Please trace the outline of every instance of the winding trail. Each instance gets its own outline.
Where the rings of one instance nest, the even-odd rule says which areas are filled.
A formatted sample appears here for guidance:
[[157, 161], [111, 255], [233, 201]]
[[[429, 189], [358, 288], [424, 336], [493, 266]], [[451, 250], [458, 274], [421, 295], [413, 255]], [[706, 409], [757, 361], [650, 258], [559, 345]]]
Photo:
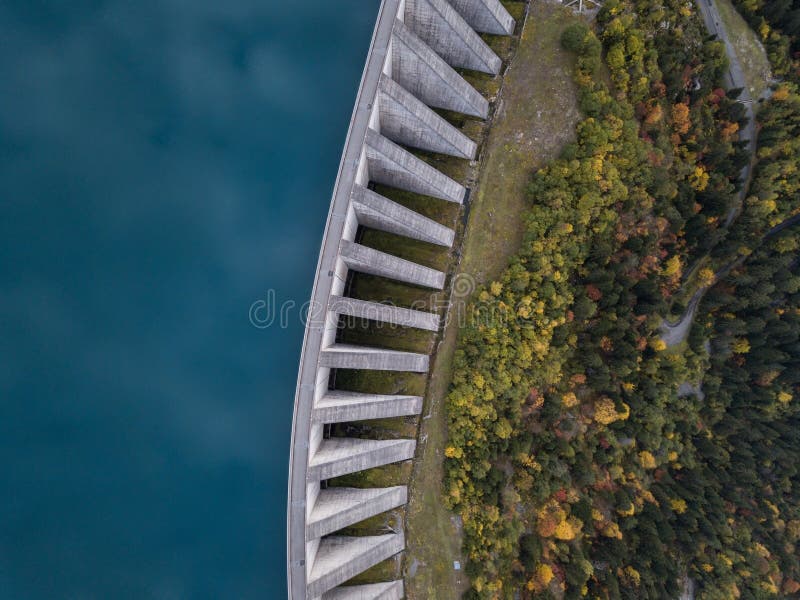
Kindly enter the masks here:
[[[744, 74], [727, 30], [717, 9], [712, 0], [695, 0], [708, 31], [723, 42], [729, 62], [729, 67], [724, 77], [724, 83], [728, 89], [741, 88], [741, 93], [738, 101], [744, 106], [749, 123], [740, 131], [740, 139], [747, 140], [747, 149], [750, 155], [750, 160], [742, 169], [740, 175], [742, 186], [737, 197], [737, 201], [732, 204], [725, 219], [725, 228], [730, 227], [741, 211], [752, 174], [757, 144], [756, 133], [756, 122], [752, 96], [745, 81]], [[668, 347], [673, 347], [686, 340], [701, 300], [712, 284], [701, 287], [693, 294], [683, 314], [677, 322], [671, 323], [665, 317], [661, 326], [661, 338]], [[687, 575], [683, 579], [682, 589], [679, 600], [694, 600], [696, 591], [693, 579]], [[697, 394], [702, 400], [704, 396], [700, 383], [683, 382], [679, 387], [679, 394]], [[800, 214], [772, 228], [762, 237], [762, 241], [790, 226], [800, 220]], [[736, 266], [744, 261], [744, 257], [738, 257], [716, 272], [714, 278], [715, 282], [726, 275]], [[761, 98], [768, 97], [771, 92], [765, 91]]]
[[[677, 322], [672, 323], [664, 319], [661, 326], [661, 338], [669, 348], [685, 341], [695, 316], [696, 311], [703, 296], [715, 283], [698, 288], [691, 298], [684, 313]], [[762, 244], [770, 238], [778, 234], [787, 228], [800, 223], [800, 212], [769, 229], [761, 238], [759, 244]], [[725, 277], [735, 268], [741, 265], [745, 260], [747, 256], [738, 256], [737, 258], [729, 262], [714, 274], [714, 283]]]

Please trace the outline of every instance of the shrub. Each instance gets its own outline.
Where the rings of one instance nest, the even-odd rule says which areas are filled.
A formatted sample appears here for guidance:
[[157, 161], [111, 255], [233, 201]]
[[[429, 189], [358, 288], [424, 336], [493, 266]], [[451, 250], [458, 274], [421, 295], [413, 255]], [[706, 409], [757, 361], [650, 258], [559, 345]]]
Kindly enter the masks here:
[[566, 28], [562, 34], [561, 41], [562, 46], [569, 51], [578, 54], [582, 54], [585, 47], [586, 46], [585, 41], [589, 32], [588, 26], [584, 23], [574, 23]]

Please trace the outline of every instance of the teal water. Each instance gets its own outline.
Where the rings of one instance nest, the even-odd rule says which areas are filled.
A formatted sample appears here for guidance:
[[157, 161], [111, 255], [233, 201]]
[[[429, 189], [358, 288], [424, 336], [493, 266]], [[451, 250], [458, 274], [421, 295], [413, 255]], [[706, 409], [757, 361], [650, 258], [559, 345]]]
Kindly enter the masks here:
[[0, 599], [285, 599], [285, 496], [291, 412], [303, 324], [296, 317], [262, 330], [249, 324], [248, 309], [256, 300], [307, 301], [336, 170], [379, 0], [289, 2], [285, 0], [139, 0], [12, 0], [0, 3], [0, 445]]

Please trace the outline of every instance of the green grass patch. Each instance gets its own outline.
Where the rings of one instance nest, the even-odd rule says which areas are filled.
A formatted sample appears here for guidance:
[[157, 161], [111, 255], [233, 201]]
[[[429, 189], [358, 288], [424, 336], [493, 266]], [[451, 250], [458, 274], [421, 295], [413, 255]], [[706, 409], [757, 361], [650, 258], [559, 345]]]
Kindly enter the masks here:
[[342, 437], [351, 437], [365, 439], [397, 439], [414, 437], [417, 431], [418, 421], [418, 416], [407, 416], [349, 423], [336, 424], [332, 426], [332, 435]]
[[380, 185], [375, 185], [375, 192], [441, 224], [451, 228], [455, 227], [461, 212], [461, 205], [443, 200], [433, 198], [412, 192]]
[[329, 480], [329, 485], [333, 487], [384, 487], [400, 485], [407, 483], [411, 473], [412, 466], [411, 461], [403, 461], [405, 462], [392, 464], [342, 476]]
[[757, 35], [738, 12], [730, 0], [715, 0], [724, 25], [727, 30], [743, 72], [748, 88], [753, 99], [757, 100], [767, 87], [771, 71], [766, 52]]
[[340, 321], [340, 329], [337, 336], [337, 342], [362, 346], [376, 347], [427, 354], [432, 352], [435, 335], [433, 332], [362, 319], [343, 317]]
[[402, 555], [398, 555], [378, 564], [360, 574], [347, 582], [350, 585], [355, 585], [393, 581], [401, 578]]
[[387, 232], [368, 229], [364, 231], [359, 243], [371, 248], [441, 271], [445, 271], [450, 263], [451, 253], [447, 248], [427, 242], [417, 240]]
[[[414, 149], [408, 149], [411, 153], [424, 162], [435, 168], [455, 181], [462, 182], [467, 179], [470, 171], [470, 161], [459, 157], [451, 156]], [[464, 121], [465, 126], [474, 121]], [[452, 123], [458, 128], [457, 124]], [[472, 141], [478, 141], [476, 138]]]
[[350, 369], [338, 369], [336, 373], [335, 382], [336, 389], [367, 393], [384, 394], [423, 395], [425, 390], [426, 378], [424, 374], [400, 372], [354, 370]]
[[385, 278], [357, 272], [353, 277], [349, 295], [356, 298], [371, 301], [387, 303], [402, 307], [410, 307], [420, 310], [433, 311], [443, 303], [444, 293], [413, 286]]

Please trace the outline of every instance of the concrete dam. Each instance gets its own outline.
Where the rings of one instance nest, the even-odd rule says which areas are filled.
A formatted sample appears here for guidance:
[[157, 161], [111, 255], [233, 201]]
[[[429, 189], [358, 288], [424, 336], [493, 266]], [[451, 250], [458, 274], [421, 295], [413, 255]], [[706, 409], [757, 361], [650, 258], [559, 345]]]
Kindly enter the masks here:
[[425, 373], [429, 366], [429, 355], [336, 342], [340, 317], [351, 317], [434, 332], [440, 329], [440, 314], [347, 297], [347, 274], [358, 272], [432, 290], [445, 288], [445, 273], [358, 243], [358, 228], [374, 229], [449, 248], [456, 238], [453, 230], [373, 191], [371, 183], [425, 195], [431, 202], [463, 203], [468, 190], [408, 150], [416, 149], [473, 161], [477, 144], [432, 109], [440, 109], [486, 119], [490, 104], [455, 69], [465, 69], [496, 75], [502, 62], [478, 34], [511, 35], [516, 22], [498, 0], [383, 0], [379, 13], [342, 156], [320, 254], [303, 345], [294, 408], [289, 475], [287, 522], [287, 563], [290, 600], [398, 600], [404, 597], [403, 580], [361, 585], [343, 585], [358, 574], [404, 550], [405, 543], [403, 530], [379, 535], [356, 536], [339, 533], [348, 527], [406, 504], [406, 486], [378, 488], [328, 487], [329, 479], [414, 458], [415, 439], [376, 440], [325, 435], [331, 425], [421, 414], [423, 397], [346, 391], [331, 385], [337, 369]]

